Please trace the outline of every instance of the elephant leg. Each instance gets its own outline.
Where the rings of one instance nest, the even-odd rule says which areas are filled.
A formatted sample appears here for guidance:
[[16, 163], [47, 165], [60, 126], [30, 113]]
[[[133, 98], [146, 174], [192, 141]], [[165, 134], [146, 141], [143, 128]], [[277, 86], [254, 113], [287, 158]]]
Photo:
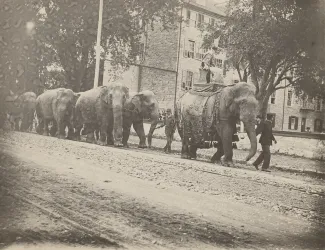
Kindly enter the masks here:
[[48, 119], [44, 119], [44, 128], [43, 135], [45, 136], [49, 136], [49, 126], [48, 128], [49, 124], [49, 120]]
[[72, 140], [74, 139], [74, 135], [75, 133], [73, 126], [72, 127], [69, 123], [68, 128], [68, 130], [67, 139]]
[[100, 132], [99, 141], [97, 142], [98, 144], [103, 146], [106, 145], [107, 134], [108, 124], [107, 119], [103, 119], [103, 120], [100, 126]]
[[80, 135], [82, 129], [82, 125], [81, 124], [77, 124], [79, 125], [76, 125], [74, 133], [74, 140], [79, 141], [81, 140]]
[[211, 161], [213, 163], [218, 163], [220, 162], [221, 158], [224, 154], [223, 146], [221, 142], [218, 142], [217, 147], [217, 152], [212, 156]]
[[184, 135], [182, 142], [182, 147], [181, 158], [188, 159], [190, 159], [189, 150], [189, 140], [188, 136], [186, 136]]
[[114, 143], [113, 130], [113, 127], [112, 126], [108, 126], [107, 135], [107, 145], [112, 145], [113, 147]]
[[65, 139], [65, 133], [66, 123], [63, 119], [59, 119], [57, 123], [58, 131], [58, 135], [56, 136], [60, 139]]
[[92, 124], [87, 124], [86, 127], [86, 131], [87, 135], [86, 138], [86, 142], [91, 143], [96, 143], [94, 136], [94, 125]]
[[131, 119], [124, 117], [123, 124], [123, 136], [122, 143], [124, 147], [128, 147], [128, 143], [127, 143], [129, 138], [130, 132], [131, 127], [132, 123]]
[[222, 129], [221, 137], [223, 148], [224, 153], [223, 165], [230, 166], [234, 166], [233, 161], [233, 155], [232, 142], [233, 130], [233, 126], [230, 124], [225, 122], [225, 124], [223, 124]]
[[138, 147], [141, 148], [147, 148], [146, 142], [146, 138], [143, 125], [143, 121], [138, 121], [134, 123], [133, 124], [134, 130], [135, 130], [140, 140]]
[[49, 132], [51, 136], [55, 137], [56, 136], [57, 136], [58, 129], [58, 125], [56, 121], [54, 119], [52, 122], [52, 126]]
[[36, 132], [39, 134], [43, 134], [44, 130], [44, 119], [40, 118], [38, 121], [38, 123], [36, 127]]

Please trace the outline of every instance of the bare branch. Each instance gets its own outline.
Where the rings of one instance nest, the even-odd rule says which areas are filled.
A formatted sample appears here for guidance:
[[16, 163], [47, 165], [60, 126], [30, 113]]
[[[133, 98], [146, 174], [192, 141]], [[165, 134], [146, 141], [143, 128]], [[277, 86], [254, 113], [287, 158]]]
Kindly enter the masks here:
[[289, 82], [289, 84], [284, 85], [286, 86], [276, 87], [275, 90], [283, 89], [287, 87], [291, 86], [296, 82], [298, 82], [296, 81], [300, 78], [297, 78], [297, 79], [293, 81], [291, 77], [282, 77], [280, 81], [284, 80], [288, 80]]

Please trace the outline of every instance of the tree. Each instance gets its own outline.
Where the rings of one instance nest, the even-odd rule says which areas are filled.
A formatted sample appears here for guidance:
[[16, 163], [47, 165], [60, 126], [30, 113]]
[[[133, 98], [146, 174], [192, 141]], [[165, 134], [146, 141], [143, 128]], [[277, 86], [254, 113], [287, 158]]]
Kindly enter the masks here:
[[[41, 0], [37, 2], [32, 1], [30, 2], [38, 12], [36, 23], [35, 38], [38, 42], [39, 49], [42, 51], [42, 61], [44, 66], [56, 66], [63, 69], [66, 85], [75, 91], [91, 89], [93, 85], [93, 73], [95, 69], [95, 52], [94, 47], [96, 42], [99, 0], [80, 0], [76, 1], [56, 0]], [[143, 25], [139, 25], [140, 19], [143, 24], [153, 24], [156, 20], [161, 20], [166, 28], [170, 28], [178, 19], [178, 10], [180, 6], [180, 0], [174, 0], [160, 1], [152, 0], [104, 0], [102, 40], [101, 45], [103, 49], [102, 58], [109, 52], [111, 54], [112, 64], [127, 67], [130, 63], [134, 61], [141, 36], [145, 31]], [[103, 72], [103, 62], [101, 66]]]
[[[295, 86], [299, 90], [303, 89], [312, 93], [310, 86], [320, 86], [320, 77], [315, 77], [321, 68], [324, 66], [322, 58], [316, 56], [319, 51], [325, 49], [321, 42], [324, 37], [324, 27], [320, 24], [324, 20], [319, 7], [321, 0], [310, 1], [306, 4], [309, 1], [281, 0], [230, 0], [228, 6], [227, 17], [223, 23], [206, 35], [206, 39], [211, 41], [211, 37], [216, 38], [221, 30], [223, 39], [226, 40], [225, 47], [229, 59], [229, 63], [237, 70], [241, 81], [246, 81], [249, 76], [251, 81], [255, 86], [257, 90], [256, 97], [259, 103], [259, 113], [265, 117], [269, 98], [273, 92], [284, 87], [280, 83], [286, 80], [289, 83], [285, 86]], [[316, 45], [317, 40], [317, 46], [311, 46], [311, 44]]]

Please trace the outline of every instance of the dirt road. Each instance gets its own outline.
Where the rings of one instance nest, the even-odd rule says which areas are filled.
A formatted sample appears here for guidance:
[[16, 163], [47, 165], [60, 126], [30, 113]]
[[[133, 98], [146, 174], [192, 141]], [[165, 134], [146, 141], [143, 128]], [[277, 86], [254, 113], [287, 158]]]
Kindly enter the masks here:
[[0, 247], [16, 247], [20, 244], [32, 244], [30, 249], [35, 249], [35, 244], [53, 244], [60, 243], [63, 249], [74, 246], [103, 247], [111, 249], [125, 248], [132, 249], [323, 249], [325, 245], [325, 202], [323, 181], [303, 176], [293, 176], [265, 173], [246, 168], [228, 168], [201, 161], [182, 160], [178, 155], [168, 155], [148, 150], [112, 148], [36, 135], [18, 132], [4, 135], [0, 138], [0, 212]]

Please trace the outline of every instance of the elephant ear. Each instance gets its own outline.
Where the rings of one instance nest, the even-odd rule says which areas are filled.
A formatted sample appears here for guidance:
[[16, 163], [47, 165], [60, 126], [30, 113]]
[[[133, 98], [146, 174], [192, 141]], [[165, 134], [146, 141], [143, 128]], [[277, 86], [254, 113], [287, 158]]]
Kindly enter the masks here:
[[223, 99], [224, 97], [225, 108], [231, 112], [229, 113], [232, 113], [236, 111], [235, 108], [236, 103], [235, 102], [235, 94], [233, 90], [229, 89], [227, 94], [222, 97]]
[[110, 95], [111, 95], [109, 90], [107, 90], [109, 89], [105, 87], [105, 88], [103, 87], [100, 92], [100, 94], [99, 98], [104, 102], [107, 104], [110, 104], [111, 98], [110, 100]]
[[135, 95], [132, 99], [132, 103], [134, 104], [135, 108], [136, 109], [140, 112], [142, 112], [142, 104], [144, 97], [145, 96], [141, 93], [139, 93]]

